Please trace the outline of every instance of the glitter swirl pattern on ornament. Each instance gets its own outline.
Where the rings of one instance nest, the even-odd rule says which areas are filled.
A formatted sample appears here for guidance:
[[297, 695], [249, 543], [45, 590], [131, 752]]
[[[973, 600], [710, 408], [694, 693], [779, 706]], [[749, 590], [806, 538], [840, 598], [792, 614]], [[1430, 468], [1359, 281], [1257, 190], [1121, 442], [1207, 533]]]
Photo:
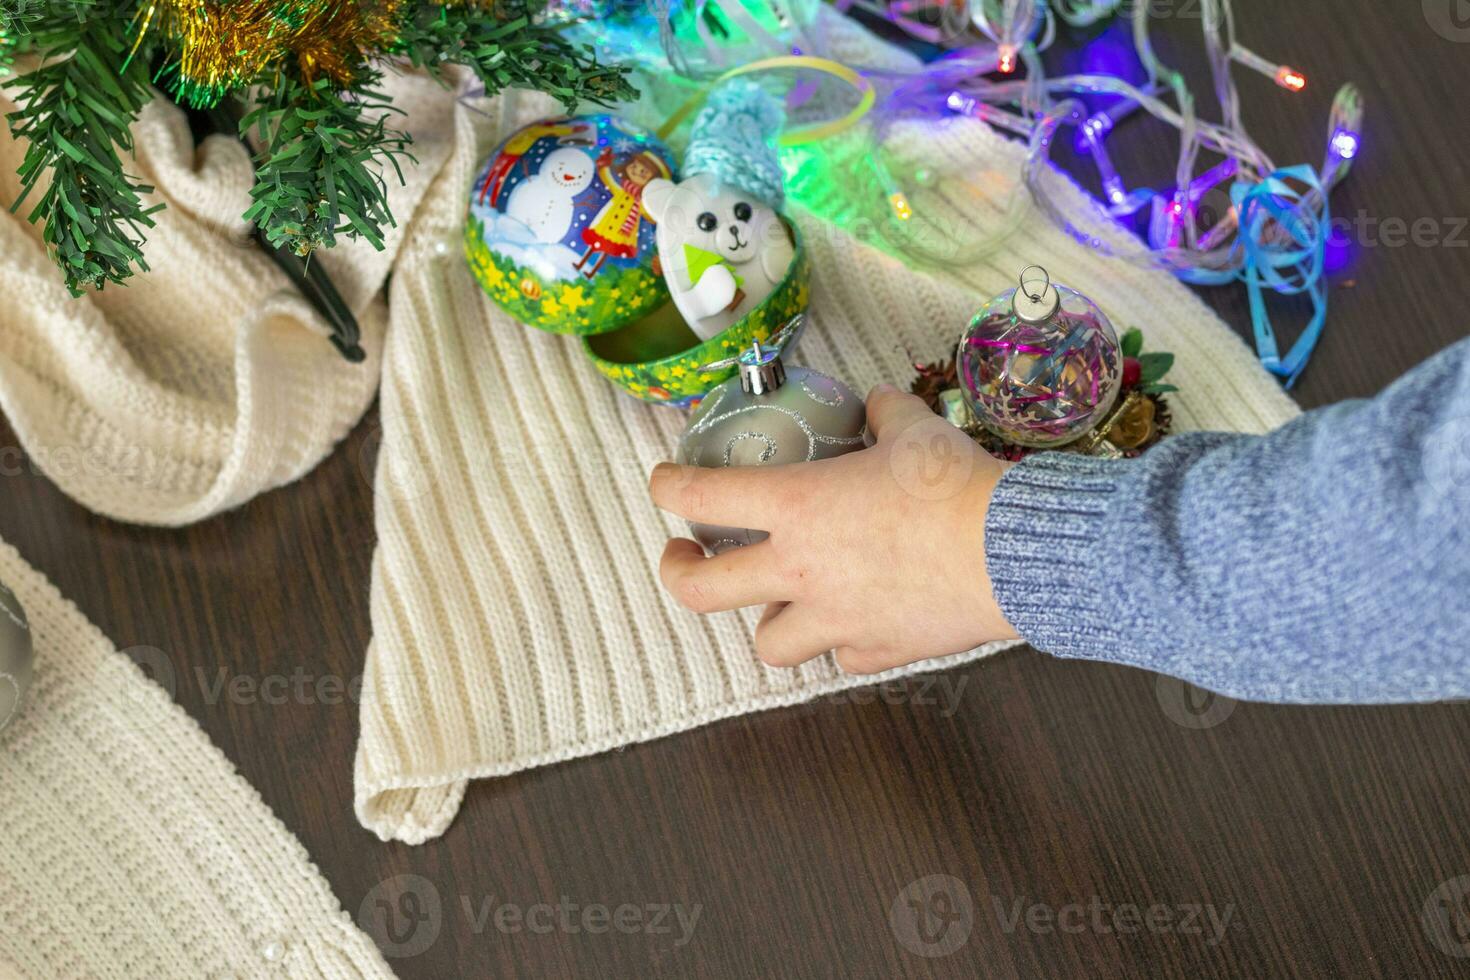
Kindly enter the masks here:
[[[841, 382], [800, 365], [785, 368], [785, 382], [760, 394], [744, 390], [738, 377], [722, 383], [694, 410], [674, 456], [681, 465], [713, 467], [779, 465], [828, 459], [863, 448], [866, 414], [863, 402]], [[709, 551], [717, 554], [731, 548], [757, 543], [767, 536], [764, 530], [691, 523], [690, 534]]]
[[1047, 448], [1064, 445], [1088, 432], [1112, 406], [1121, 385], [1122, 356], [1115, 332], [1103, 312], [1082, 294], [1055, 283], [1061, 302], [1055, 314], [1037, 325], [1018, 318], [1013, 310], [1014, 289], [991, 300], [975, 315], [960, 341], [957, 357], [960, 387], [974, 414], [987, 429], [1004, 439], [1020, 446]]
[[[863, 437], [819, 432], [797, 405], [778, 404], [771, 400], [742, 403], [728, 410], [722, 406], [728, 392], [739, 390], [723, 386], [710, 397], [692, 419], [680, 446], [680, 460], [698, 465], [765, 465], [781, 454], [780, 462], [813, 461], [862, 445]], [[847, 401], [836, 381], [817, 372], [795, 367], [796, 387], [816, 406], [833, 410]], [[747, 428], [725, 434], [726, 423], [738, 417], [748, 419]], [[717, 440], [700, 447], [699, 441], [717, 432]], [[760, 442], [760, 448], [752, 452], [745, 451], [750, 441]], [[804, 445], [794, 434], [804, 437]], [[818, 388], [829, 389], [820, 394]]]

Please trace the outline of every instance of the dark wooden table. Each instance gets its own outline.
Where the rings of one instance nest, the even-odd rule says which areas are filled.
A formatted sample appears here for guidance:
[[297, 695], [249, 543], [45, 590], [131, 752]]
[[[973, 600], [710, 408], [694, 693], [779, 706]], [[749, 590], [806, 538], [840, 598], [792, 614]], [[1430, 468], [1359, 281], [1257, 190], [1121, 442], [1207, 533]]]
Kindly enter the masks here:
[[[1470, 856], [1470, 708], [1461, 705], [1373, 708], [1272, 707], [1212, 700], [1141, 672], [1016, 651], [929, 679], [735, 720], [626, 750], [474, 785], [446, 837], [417, 848], [379, 842], [356, 824], [350, 800], [357, 706], [317, 680], [358, 676], [369, 635], [368, 582], [374, 540], [370, 478], [377, 416], [371, 414], [335, 454], [303, 481], [197, 527], [169, 532], [123, 526], [92, 516], [28, 470], [7, 480], [0, 532], [121, 646], [146, 645], [166, 653], [179, 700], [298, 836], [353, 914], [381, 881], [408, 874], [441, 899], [438, 920], [422, 925], [394, 966], [404, 977], [514, 976], [1454, 976], [1470, 969]], [[1247, 123], [1282, 164], [1320, 159], [1326, 108], [1339, 81], [1358, 80], [1370, 111], [1358, 168], [1332, 201], [1360, 241], [1338, 252], [1329, 331], [1295, 395], [1308, 407], [1371, 393], [1466, 332], [1470, 297], [1470, 21], [1455, 0], [1383, 3], [1366, 0], [1236, 0], [1242, 41], [1304, 69], [1312, 84], [1295, 98], [1242, 73]], [[1159, 4], [1158, 47], [1167, 62], [1200, 68], [1197, 2]], [[1119, 137], [1112, 148], [1132, 180], [1166, 181], [1166, 152]], [[218, 696], [218, 681], [240, 677], [248, 687], [284, 677], [288, 695]], [[1207, 297], [1237, 329], [1247, 325], [1243, 291], [1218, 288]]]

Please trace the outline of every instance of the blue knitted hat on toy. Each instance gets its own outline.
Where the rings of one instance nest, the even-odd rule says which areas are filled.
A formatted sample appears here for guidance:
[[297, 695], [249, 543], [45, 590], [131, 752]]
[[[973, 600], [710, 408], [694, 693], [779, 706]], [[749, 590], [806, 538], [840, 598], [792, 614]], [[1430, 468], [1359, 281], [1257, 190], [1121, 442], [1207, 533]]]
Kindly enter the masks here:
[[770, 142], [784, 124], [784, 112], [779, 102], [753, 82], [737, 78], [724, 83], [712, 91], [694, 122], [683, 168], [685, 176], [711, 172], [723, 182], [739, 188], [779, 211], [784, 201], [783, 174]]

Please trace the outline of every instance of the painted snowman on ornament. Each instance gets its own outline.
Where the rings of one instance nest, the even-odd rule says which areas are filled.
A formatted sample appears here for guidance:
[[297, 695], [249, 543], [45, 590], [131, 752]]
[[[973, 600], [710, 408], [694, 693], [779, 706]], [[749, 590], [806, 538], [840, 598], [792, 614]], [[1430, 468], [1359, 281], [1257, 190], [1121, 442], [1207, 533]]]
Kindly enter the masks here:
[[753, 83], [737, 78], [716, 89], [694, 123], [681, 182], [653, 179], [643, 191], [643, 205], [656, 224], [656, 242], [660, 265], [676, 307], [695, 334], [707, 341], [740, 320], [767, 298], [784, 277], [795, 253], [792, 234], [778, 213], [784, 199], [783, 176], [769, 141], [783, 124], [783, 111], [774, 98]]
[[599, 115], [538, 120], [509, 135], [484, 163], [470, 189], [464, 228], [464, 249], [469, 268], [491, 300], [522, 324], [552, 332], [589, 335], [620, 330], [667, 305], [668, 293], [662, 276], [655, 271], [654, 227], [641, 202], [642, 187], [655, 178], [677, 176], [671, 151], [653, 134], [617, 116]]
[[478, 204], [498, 207], [508, 177], [519, 167], [528, 175], [534, 178], [525, 157], [538, 141], [548, 138], [556, 139], [563, 145], [589, 146], [595, 137], [595, 129], [588, 121], [577, 119], [544, 120], [524, 127], [508, 138], [485, 169], [478, 186]]
[[537, 173], [517, 185], [510, 195], [506, 207], [506, 213], [527, 227], [538, 242], [557, 243], [567, 235], [574, 218], [576, 197], [590, 186], [594, 174], [593, 163], [583, 151], [571, 147], [554, 150], [546, 157]]

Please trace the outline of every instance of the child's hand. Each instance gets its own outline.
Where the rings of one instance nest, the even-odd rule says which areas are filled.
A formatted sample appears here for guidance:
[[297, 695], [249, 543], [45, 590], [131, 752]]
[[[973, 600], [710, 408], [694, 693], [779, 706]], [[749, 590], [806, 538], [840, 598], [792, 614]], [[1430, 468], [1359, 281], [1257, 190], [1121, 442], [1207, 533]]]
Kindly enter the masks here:
[[658, 506], [693, 521], [767, 530], [769, 540], [709, 558], [694, 540], [671, 540], [659, 568], [663, 583], [683, 606], [704, 613], [768, 603], [754, 638], [759, 658], [774, 666], [795, 666], [834, 648], [839, 665], [849, 672], [868, 673], [1016, 636], [993, 600], [984, 557], [984, 525], [990, 494], [1007, 467], [928, 409], [920, 399], [881, 385], [868, 397], [868, 424], [876, 445], [834, 459], [792, 465], [711, 469], [659, 464], [652, 473], [649, 490]]

